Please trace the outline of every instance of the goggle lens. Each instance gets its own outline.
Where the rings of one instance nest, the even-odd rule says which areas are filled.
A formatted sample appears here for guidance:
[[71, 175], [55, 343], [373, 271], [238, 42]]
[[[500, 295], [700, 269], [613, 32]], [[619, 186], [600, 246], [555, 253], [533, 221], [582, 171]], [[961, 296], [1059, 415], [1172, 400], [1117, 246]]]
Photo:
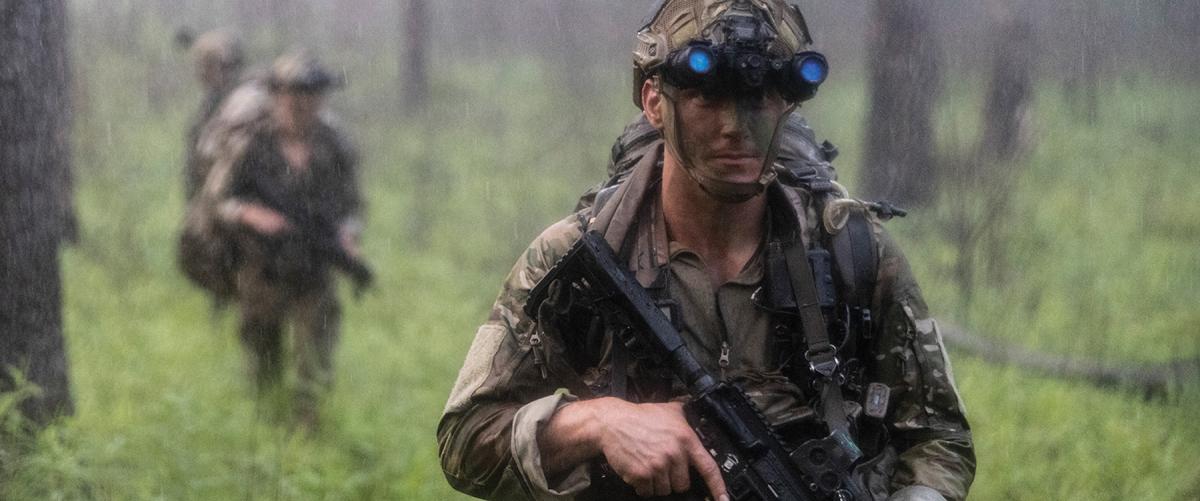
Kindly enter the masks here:
[[715, 47], [704, 43], [696, 43], [673, 52], [665, 62], [663, 71], [667, 81], [680, 88], [697, 88], [711, 95], [728, 95], [761, 93], [767, 85], [775, 86], [788, 101], [803, 101], [812, 97], [821, 83], [827, 78], [829, 70], [827, 61], [820, 53], [809, 51], [799, 53], [787, 58], [773, 58], [755, 51], [721, 45]]
[[828, 74], [828, 65], [824, 58], [818, 54], [810, 52], [806, 52], [797, 55], [794, 65], [798, 67], [798, 71], [801, 81], [810, 85], [819, 85], [824, 81]]
[[693, 47], [688, 49], [689, 53], [687, 58], [689, 67], [691, 71], [699, 75], [705, 75], [711, 72], [715, 65], [714, 56], [712, 52], [706, 48], [702, 47]]

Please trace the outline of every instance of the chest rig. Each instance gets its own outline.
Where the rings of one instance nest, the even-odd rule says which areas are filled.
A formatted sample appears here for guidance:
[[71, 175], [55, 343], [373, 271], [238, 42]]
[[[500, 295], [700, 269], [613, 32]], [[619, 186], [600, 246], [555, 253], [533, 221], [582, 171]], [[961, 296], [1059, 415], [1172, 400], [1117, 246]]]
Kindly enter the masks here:
[[[872, 310], [879, 255], [870, 212], [884, 218], [897, 214], [886, 206], [848, 199], [840, 186], [830, 178], [827, 161], [819, 163], [806, 159], [785, 159], [777, 184], [769, 189], [768, 233], [762, 256], [764, 267], [763, 280], [751, 299], [755, 306], [769, 314], [775, 364], [806, 395], [807, 403], [830, 433], [856, 438], [868, 456], [874, 455], [886, 439], [882, 419], [887, 412], [888, 386], [869, 382], [869, 349], [877, 335]], [[610, 347], [610, 385], [593, 389], [601, 393], [627, 399], [634, 393], [645, 397], [644, 387], [630, 393], [630, 365], [635, 355], [626, 347], [616, 343]], [[642, 281], [650, 295], [674, 321], [665, 266]], [[585, 226], [596, 222], [595, 215], [602, 214], [630, 175], [623, 171], [620, 180], [596, 193], [591, 211], [582, 212]], [[635, 251], [629, 237], [615, 251], [625, 260]], [[650, 391], [655, 396], [670, 392], [669, 374]], [[828, 145], [820, 153], [830, 159], [836, 152]], [[637, 374], [644, 379], [649, 374], [641, 369]]]
[[[858, 438], [864, 448], [873, 453], [881, 439], [882, 426], [870, 426], [871, 432], [856, 425], [855, 416], [860, 414], [873, 419], [870, 424], [877, 424], [886, 415], [888, 386], [869, 383], [869, 350], [877, 334], [871, 311], [879, 260], [877, 242], [867, 208], [843, 202], [836, 184], [810, 170], [810, 175], [798, 176], [787, 189], [801, 189], [809, 195], [812, 208], [821, 222], [809, 232], [807, 246], [799, 234], [794, 219], [777, 224], [792, 223], [794, 231], [775, 231], [766, 244], [763, 284], [752, 300], [771, 315], [777, 365], [791, 381], [805, 391], [811, 408], [818, 414], [830, 433]], [[826, 223], [833, 211], [840, 211], [834, 226]], [[807, 207], [794, 207], [797, 219], [804, 216]]]

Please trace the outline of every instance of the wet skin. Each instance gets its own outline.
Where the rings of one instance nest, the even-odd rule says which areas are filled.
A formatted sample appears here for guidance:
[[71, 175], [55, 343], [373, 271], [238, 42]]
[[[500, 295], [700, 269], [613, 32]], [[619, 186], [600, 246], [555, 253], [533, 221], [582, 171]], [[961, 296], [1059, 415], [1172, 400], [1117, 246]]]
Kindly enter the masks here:
[[674, 100], [674, 111], [678, 116], [674, 124], [664, 121], [663, 127], [678, 127], [679, 144], [677, 148], [681, 161], [713, 178], [731, 182], [754, 183], [762, 173], [764, 160], [769, 149], [776, 125], [787, 108], [787, 103], [774, 91], [765, 92], [758, 96], [722, 97], [706, 96], [694, 89], [680, 90], [667, 89], [665, 96]]

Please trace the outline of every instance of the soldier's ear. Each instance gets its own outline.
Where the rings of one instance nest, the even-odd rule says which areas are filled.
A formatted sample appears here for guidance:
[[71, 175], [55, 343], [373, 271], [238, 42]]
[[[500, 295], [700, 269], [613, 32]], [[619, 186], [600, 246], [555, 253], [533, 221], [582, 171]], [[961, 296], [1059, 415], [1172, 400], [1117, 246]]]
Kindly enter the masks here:
[[663, 96], [660, 89], [655, 82], [654, 78], [644, 80], [641, 92], [643, 111], [649, 123], [657, 129], [661, 130], [663, 127]]

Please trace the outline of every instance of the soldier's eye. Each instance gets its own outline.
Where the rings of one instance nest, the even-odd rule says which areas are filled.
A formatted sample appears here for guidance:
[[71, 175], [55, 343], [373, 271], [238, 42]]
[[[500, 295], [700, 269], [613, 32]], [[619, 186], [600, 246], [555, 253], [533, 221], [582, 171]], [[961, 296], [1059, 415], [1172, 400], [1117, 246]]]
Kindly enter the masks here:
[[753, 110], [761, 110], [767, 108], [767, 102], [764, 95], [760, 94], [756, 96], [748, 96], [740, 98], [738, 102], [739, 106]]

